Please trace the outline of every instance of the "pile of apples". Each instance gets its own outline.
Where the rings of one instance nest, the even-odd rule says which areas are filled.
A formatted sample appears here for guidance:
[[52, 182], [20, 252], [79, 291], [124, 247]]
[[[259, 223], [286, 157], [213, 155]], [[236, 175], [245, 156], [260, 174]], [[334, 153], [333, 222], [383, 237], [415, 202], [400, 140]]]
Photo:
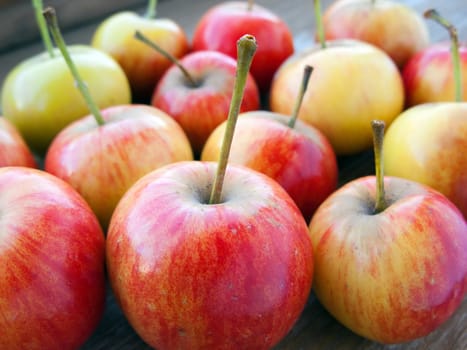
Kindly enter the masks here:
[[[401, 343], [425, 336], [445, 322], [463, 302], [467, 285], [467, 47], [459, 43], [454, 28], [434, 10], [424, 13], [450, 30], [451, 42], [431, 43], [423, 16], [393, 0], [336, 0], [321, 16], [320, 1], [314, 0], [317, 27], [316, 46], [295, 52], [291, 30], [277, 14], [251, 1], [225, 1], [210, 9], [199, 21], [191, 40], [174, 20], [156, 17], [156, 0], [150, 0], [145, 15], [128, 12], [115, 13], [97, 27], [90, 45], [66, 46], [54, 10], [32, 0], [46, 51], [18, 64], [3, 81], [0, 126], [0, 302], [0, 349], [75, 349], [86, 343], [103, 315], [107, 279], [127, 320], [146, 343], [157, 349], [270, 349], [281, 341], [300, 317], [312, 290], [326, 309], [340, 322], [359, 335], [382, 343]], [[339, 183], [339, 161], [373, 149], [376, 175]]]

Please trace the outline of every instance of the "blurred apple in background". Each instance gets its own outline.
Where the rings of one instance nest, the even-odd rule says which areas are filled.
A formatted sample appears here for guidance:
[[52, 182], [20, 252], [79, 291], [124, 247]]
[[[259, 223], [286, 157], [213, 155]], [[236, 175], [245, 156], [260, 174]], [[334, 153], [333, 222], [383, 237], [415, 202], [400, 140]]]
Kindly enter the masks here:
[[[9, 72], [3, 83], [1, 95], [1, 100], [4, 116], [17, 127], [31, 149], [39, 155], [43, 156], [52, 140], [58, 132], [71, 122], [88, 114], [88, 109], [59, 50], [50, 47], [48, 51], [34, 56], [21, 62]], [[125, 74], [116, 61], [107, 54], [101, 51], [85, 45], [73, 45], [68, 48], [72, 57], [96, 104], [101, 108], [119, 104], [125, 104], [131, 101], [129, 84]]]
[[[213, 130], [227, 118], [235, 80], [235, 75], [237, 63], [235, 59], [222, 53], [214, 51], [199, 51], [188, 54], [179, 61], [189, 75], [189, 79], [178, 66], [174, 65], [166, 72], [156, 87], [151, 101], [152, 105], [164, 111], [176, 120], [182, 127], [189, 139], [196, 158], [198, 158], [207, 139]], [[260, 95], [255, 81], [249, 72], [241, 106], [241, 112], [256, 110], [260, 109]]]
[[[299, 120], [295, 120], [306, 86], [302, 86], [299, 94], [296, 98], [298, 104], [293, 114], [288, 116], [266, 111], [254, 111], [241, 113], [237, 122], [235, 136], [233, 140], [229, 156], [229, 164], [237, 164], [246, 166], [267, 175], [279, 183], [295, 201], [307, 223], [320, 203], [336, 189], [338, 176], [336, 156], [329, 142], [319, 130]], [[223, 122], [210, 135], [203, 149], [201, 157], [201, 161], [217, 161], [220, 157], [224, 133], [228, 122]], [[310, 71], [302, 84], [306, 85], [312, 67], [308, 67]]]
[[[357, 334], [381, 343], [398, 343], [407, 342], [427, 335], [436, 329], [454, 313], [462, 302], [467, 290], [467, 224], [461, 213], [444, 195], [420, 183], [395, 177], [384, 177], [381, 157], [382, 151], [375, 150], [376, 176], [358, 178], [344, 185], [326, 199], [316, 212], [309, 226], [313, 249], [315, 269], [313, 281], [314, 291], [318, 299], [337, 320]], [[377, 143], [382, 143], [383, 132], [381, 129]]]
[[269, 89], [273, 75], [282, 62], [294, 52], [293, 35], [285, 22], [276, 14], [264, 7], [254, 3], [250, 1], [224, 1], [209, 9], [201, 18], [194, 29], [192, 45], [193, 50], [213, 50], [222, 52], [236, 59], [236, 42], [244, 34], [254, 35], [258, 43], [258, 48], [251, 66], [251, 72], [262, 93], [266, 93]]
[[167, 114], [155, 108], [145, 105], [122, 105], [110, 107], [101, 111], [97, 108], [66, 49], [58, 27], [54, 10], [50, 8], [44, 12], [56, 42], [67, 61], [79, 88], [92, 114], [75, 121], [60, 132], [54, 139], [48, 150], [45, 160], [45, 170], [71, 184], [87, 201], [98, 217], [103, 228], [106, 229], [114, 209], [121, 197], [134, 182], [147, 173], [159, 167], [172, 162], [194, 159], [188, 139], [180, 126]]
[[398, 1], [388, 0], [334, 0], [323, 14], [323, 23], [326, 40], [347, 39], [361, 40], [375, 45], [387, 53], [394, 61], [401, 70], [407, 61], [416, 53], [429, 45], [430, 41], [429, 30], [422, 16], [413, 8]]
[[[467, 102], [463, 102], [462, 88], [467, 87], [466, 83], [467, 79], [462, 82], [462, 74], [461, 61], [459, 57], [457, 34], [452, 25], [448, 24], [451, 32], [453, 50], [451, 59], [455, 62], [454, 67], [449, 69], [451, 75], [449, 79], [454, 87], [453, 96], [447, 99], [455, 102], [436, 102], [420, 104], [410, 108], [403, 112], [388, 129], [385, 141], [386, 154], [384, 163], [388, 175], [398, 176], [423, 183], [443, 193], [463, 212], [465, 218], [467, 218]], [[430, 18], [441, 19], [436, 11], [431, 10], [426, 12]], [[451, 66], [447, 56], [440, 65]]]
[[[452, 63], [451, 46], [449, 42], [442, 42], [431, 45], [417, 54], [409, 60], [402, 73], [406, 94], [406, 106], [409, 107], [424, 103], [433, 102], [440, 102], [455, 101], [455, 76]], [[459, 48], [460, 61], [463, 78], [463, 89], [462, 100], [467, 102], [467, 45], [460, 43]]]
[[165, 71], [170, 67], [171, 63], [167, 58], [134, 39], [134, 30], [139, 30], [169, 53], [178, 58], [182, 57], [189, 52], [190, 46], [185, 30], [171, 19], [156, 17], [156, 9], [157, 1], [149, 0], [146, 13], [142, 15], [127, 11], [115, 13], [109, 17], [98, 26], [92, 38], [92, 46], [110, 54], [121, 66], [128, 77], [134, 102], [143, 103], [148, 103], [153, 92], [155, 86]]
[[0, 167], [9, 166], [22, 166], [36, 168], [37, 164], [35, 158], [22, 136], [14, 125], [6, 119], [0, 116]]
[[70, 185], [43, 171], [22, 167], [2, 167], [0, 171], [0, 316], [0, 325], [1, 331], [0, 348], [9, 350], [40, 349], [60, 350], [65, 349], [78, 349], [91, 335], [96, 328], [103, 314], [105, 299], [105, 246], [103, 233], [95, 216], [87, 204]]

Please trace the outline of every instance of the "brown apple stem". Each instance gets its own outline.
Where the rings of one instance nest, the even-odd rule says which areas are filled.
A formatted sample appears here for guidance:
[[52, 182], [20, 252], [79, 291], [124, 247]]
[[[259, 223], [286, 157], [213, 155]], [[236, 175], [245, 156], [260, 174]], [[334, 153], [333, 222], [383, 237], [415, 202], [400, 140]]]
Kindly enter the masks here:
[[304, 67], [304, 71], [300, 89], [296, 100], [295, 103], [292, 115], [288, 123], [289, 128], [294, 128], [298, 117], [299, 112], [308, 84], [309, 79], [313, 70], [313, 67], [307, 65]]
[[36, 19], [40, 32], [42, 40], [46, 50], [51, 58], [55, 57], [55, 55], [52, 43], [48, 29], [47, 24], [42, 13], [43, 13], [43, 4], [42, 0], [32, 0], [32, 2], [34, 9]]
[[387, 206], [385, 197], [384, 182], [383, 155], [383, 142], [385, 125], [384, 121], [378, 120], [374, 120], [371, 122], [373, 134], [374, 154], [375, 169], [377, 186], [376, 191], [376, 201], [374, 211], [376, 213], [382, 212]]
[[254, 4], [254, 0], [248, 0], [248, 5], [247, 9], [248, 11], [252, 11]]
[[325, 37], [324, 27], [322, 19], [322, 15], [321, 6], [320, 0], [314, 0], [314, 6], [315, 18], [318, 34], [319, 41], [322, 49], [326, 48], [326, 44]]
[[238, 117], [246, 83], [249, 71], [253, 57], [256, 51], [256, 40], [254, 36], [246, 34], [237, 41], [237, 62], [236, 75], [233, 92], [229, 109], [226, 127], [220, 153], [220, 156], [209, 201], [209, 204], [217, 204], [221, 201], [222, 188], [226, 171], [229, 155], [235, 127]]
[[59, 27], [55, 9], [51, 7], [47, 7], [43, 12], [43, 15], [48, 25], [51, 34], [67, 65], [75, 80], [75, 82], [85, 101], [90, 111], [94, 117], [98, 125], [103, 125], [105, 122], [101, 114], [99, 109], [92, 99], [91, 95], [87, 86], [83, 81], [69, 53]]
[[451, 41], [451, 54], [453, 66], [455, 85], [455, 101], [462, 102], [463, 96], [462, 74], [460, 58], [459, 51], [459, 45], [458, 34], [457, 30], [455, 26], [445, 19], [434, 9], [430, 9], [424, 12], [425, 18], [431, 19], [435, 21], [442, 26], [447, 29], [450, 35]]
[[163, 49], [158, 45], [143, 34], [138, 30], [135, 31], [134, 37], [152, 48], [169, 60], [179, 68], [182, 72], [185, 77], [193, 87], [200, 85], [193, 77], [189, 72], [181, 63], [178, 59]]
[[157, 11], [157, 0], [149, 0], [148, 3], [145, 15], [146, 18], [152, 19], [156, 17]]

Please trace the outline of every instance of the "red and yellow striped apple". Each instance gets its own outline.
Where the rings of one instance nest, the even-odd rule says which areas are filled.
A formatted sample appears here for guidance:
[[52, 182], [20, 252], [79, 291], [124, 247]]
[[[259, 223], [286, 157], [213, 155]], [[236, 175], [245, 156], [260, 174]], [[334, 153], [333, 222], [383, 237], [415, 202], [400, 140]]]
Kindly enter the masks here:
[[37, 164], [33, 154], [26, 143], [24, 139], [17, 128], [10, 122], [6, 118], [0, 117], [0, 167], [9, 166], [22, 166], [36, 168]]

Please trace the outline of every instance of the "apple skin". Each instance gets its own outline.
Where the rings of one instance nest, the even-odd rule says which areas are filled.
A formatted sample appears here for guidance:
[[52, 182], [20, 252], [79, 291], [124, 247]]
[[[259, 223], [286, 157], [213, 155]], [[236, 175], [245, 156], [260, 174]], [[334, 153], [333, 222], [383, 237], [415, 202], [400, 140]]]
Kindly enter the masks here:
[[123, 69], [128, 77], [134, 102], [141, 103], [148, 103], [154, 90], [155, 86], [164, 73], [171, 65], [171, 61], [145, 44], [134, 38], [135, 31], [138, 30], [151, 40], [156, 43], [164, 50], [176, 58], [180, 58], [189, 52], [190, 46], [186, 33], [177, 23], [170, 19], [164, 18], [148, 18], [133, 12], [125, 11], [111, 15], [98, 26], [92, 38], [91, 45], [109, 54], [116, 59]]
[[37, 168], [37, 163], [31, 151], [25, 142], [22, 136], [13, 124], [3, 117], [0, 117], [0, 167], [11, 166], [22, 166], [26, 167]]
[[258, 47], [251, 65], [250, 70], [262, 93], [267, 92], [274, 74], [284, 60], [294, 53], [293, 35], [285, 22], [277, 15], [270, 10], [257, 4], [253, 4], [252, 10], [248, 10], [248, 4], [244, 1], [225, 1], [212, 7], [201, 17], [194, 30], [192, 44], [192, 50], [213, 50], [222, 52], [234, 58], [237, 56], [236, 41], [244, 34], [250, 34], [256, 37]]
[[[455, 88], [453, 68], [449, 41], [434, 44], [419, 52], [410, 59], [402, 71], [402, 75], [406, 93], [406, 107], [411, 107], [419, 104], [433, 102], [444, 102], [455, 101]], [[467, 44], [459, 44], [459, 50], [461, 69], [461, 76], [467, 77]], [[463, 78], [463, 95], [462, 100], [467, 102], [467, 79]]]
[[[198, 86], [192, 86], [177, 66], [173, 65], [164, 75], [156, 87], [151, 101], [152, 105], [164, 111], [175, 119], [182, 127], [189, 139], [196, 158], [198, 157], [208, 137], [217, 126], [227, 119], [234, 87], [237, 63], [235, 59], [216, 51], [197, 51], [183, 57], [180, 62], [196, 81], [200, 81]], [[256, 83], [252, 75], [248, 74], [243, 96], [240, 112], [256, 110], [260, 108], [260, 94]]]
[[347, 39], [354, 39], [364, 41], [374, 45], [386, 52], [394, 61], [401, 70], [408, 60], [415, 54], [429, 45], [430, 39], [428, 27], [422, 16], [412, 8], [402, 3], [391, 0], [336, 0], [323, 12], [323, 24], [326, 40]]
[[[246, 166], [269, 176], [279, 183], [293, 199], [301, 211], [307, 223], [316, 209], [337, 187], [338, 173], [336, 156], [330, 143], [320, 131], [298, 119], [293, 129], [287, 125], [290, 117], [266, 111], [253, 111], [240, 114], [236, 124], [235, 133], [229, 155], [229, 163]], [[221, 151], [223, 138], [226, 127], [226, 121], [213, 131], [206, 143], [201, 156], [201, 161], [218, 161]]]
[[311, 289], [313, 266], [312, 250], [306, 223], [292, 199], [276, 182], [264, 175], [245, 167], [229, 165], [226, 173], [221, 204], [207, 204], [216, 168], [216, 163], [193, 161], [168, 165], [143, 177], [122, 198], [111, 221], [106, 246], [109, 279], [117, 300], [128, 320], [139, 335], [151, 346], [158, 349], [270, 349], [286, 335], [298, 318], [306, 303]]
[[374, 175], [357, 179], [341, 187], [318, 208], [309, 226], [313, 247], [315, 268], [313, 284], [316, 297], [337, 320], [357, 334], [381, 343], [402, 343], [427, 335], [438, 327], [451, 316], [462, 302], [467, 290], [467, 224], [459, 211], [445, 196], [430, 188], [412, 181], [390, 177], [385, 178], [386, 197], [390, 206], [378, 214], [373, 214], [376, 181]]
[[192, 151], [187, 138], [180, 126], [165, 113], [153, 107], [142, 105], [121, 105], [107, 108], [101, 112], [106, 122], [103, 126], [98, 127], [93, 116], [88, 116], [76, 121], [60, 132], [52, 143], [46, 156], [44, 170], [64, 180], [77, 190], [89, 204], [98, 217], [102, 227], [106, 229], [114, 208], [124, 193], [134, 182], [147, 173], [163, 165], [173, 162], [193, 159]]
[[[71, 73], [60, 52], [56, 48], [54, 59], [46, 52], [32, 57], [21, 62], [9, 72], [4, 82], [2, 92], [2, 104], [4, 116], [17, 127], [31, 149], [40, 155], [44, 155], [50, 143], [57, 133], [71, 122], [88, 114], [88, 108], [80, 92], [77, 88]], [[92, 98], [100, 108], [131, 102], [131, 95], [128, 81], [122, 69], [113, 58], [101, 51], [84, 45], [74, 45], [67, 48], [82, 78], [89, 88]]]
[[103, 314], [105, 298], [105, 245], [104, 236], [97, 219], [83, 199], [69, 185], [41, 170], [23, 167], [0, 167], [0, 237], [0, 273], [2, 277], [0, 283], [0, 325], [2, 332], [0, 339], [0, 348], [12, 350], [29, 349], [33, 350], [48, 349], [53, 350], [78, 349], [92, 334]]
[[423, 183], [439, 191], [449, 198], [460, 210], [467, 217], [467, 103], [445, 102], [418, 105], [408, 109], [401, 114], [388, 129], [385, 136], [384, 145], [385, 153], [384, 160], [385, 174], [400, 177]]
[[294, 100], [298, 93], [304, 65], [309, 65], [314, 68], [299, 113], [299, 118], [320, 130], [331, 143], [338, 156], [356, 154], [372, 147], [372, 136], [371, 121], [375, 119], [383, 120], [388, 125], [401, 113], [404, 106], [404, 89], [400, 72], [395, 64], [385, 52], [370, 44], [354, 40], [328, 41], [325, 49], [314, 47], [296, 54], [285, 61], [276, 74], [272, 83], [270, 95], [270, 110], [277, 113], [288, 115], [292, 114], [293, 104], [289, 102]]

